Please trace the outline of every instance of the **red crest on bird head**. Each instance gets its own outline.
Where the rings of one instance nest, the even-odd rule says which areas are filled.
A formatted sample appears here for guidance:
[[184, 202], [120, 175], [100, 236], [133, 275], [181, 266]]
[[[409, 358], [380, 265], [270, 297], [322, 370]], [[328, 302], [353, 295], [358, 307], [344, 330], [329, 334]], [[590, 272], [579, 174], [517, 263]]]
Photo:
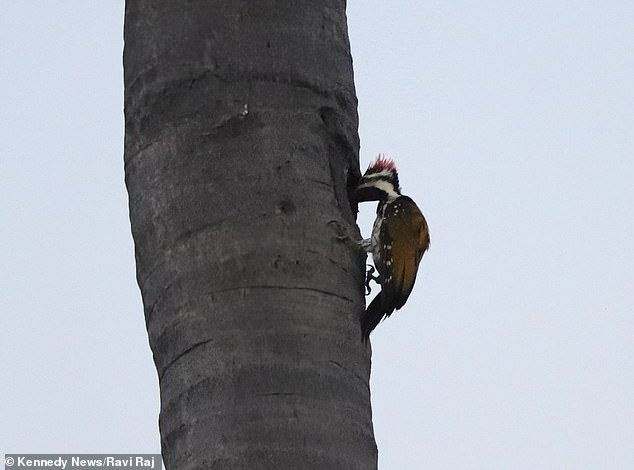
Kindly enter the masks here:
[[376, 173], [387, 170], [388, 171], [392, 171], [396, 172], [396, 166], [393, 160], [388, 158], [381, 154], [380, 153], [376, 160], [368, 166], [368, 168], [365, 173], [366, 174]]

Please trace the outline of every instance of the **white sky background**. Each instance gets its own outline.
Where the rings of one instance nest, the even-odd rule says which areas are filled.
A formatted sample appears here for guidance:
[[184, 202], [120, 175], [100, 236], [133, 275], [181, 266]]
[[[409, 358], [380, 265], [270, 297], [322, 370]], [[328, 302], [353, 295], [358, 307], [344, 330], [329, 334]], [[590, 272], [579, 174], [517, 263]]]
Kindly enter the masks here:
[[[359, 102], [362, 168], [380, 151], [396, 159], [404, 192], [418, 201], [430, 223], [432, 242], [408, 305], [375, 330], [372, 378], [374, 421], [382, 470], [453, 469], [632, 469], [634, 464], [634, 3], [630, 1], [423, 2], [352, 0], [348, 12]], [[0, 265], [0, 362], [4, 376], [0, 404], [0, 452], [158, 452], [158, 383], [148, 344], [136, 280], [123, 177], [122, 46], [123, 1], [51, 1], [2, 2], [0, 17]], [[373, 211], [368, 207], [359, 220], [365, 233], [369, 232]]]

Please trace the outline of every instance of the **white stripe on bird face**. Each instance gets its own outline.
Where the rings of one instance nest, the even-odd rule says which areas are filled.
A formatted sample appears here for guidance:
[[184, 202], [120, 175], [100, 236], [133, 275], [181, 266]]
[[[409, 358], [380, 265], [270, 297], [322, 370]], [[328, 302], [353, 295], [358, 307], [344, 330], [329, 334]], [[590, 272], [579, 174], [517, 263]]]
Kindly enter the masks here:
[[387, 194], [388, 201], [396, 199], [399, 195], [395, 190], [394, 186], [389, 182], [383, 179], [372, 179], [358, 186], [358, 189], [374, 187]]

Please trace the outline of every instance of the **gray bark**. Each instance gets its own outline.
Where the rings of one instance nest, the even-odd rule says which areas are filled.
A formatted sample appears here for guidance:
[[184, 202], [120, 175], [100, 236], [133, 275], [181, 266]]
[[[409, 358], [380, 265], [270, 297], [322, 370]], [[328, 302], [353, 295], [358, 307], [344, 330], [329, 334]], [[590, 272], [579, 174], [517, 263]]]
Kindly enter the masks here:
[[355, 234], [355, 208], [350, 206], [347, 189], [359, 176], [356, 98], [343, 0], [184, 1], [162, 0], [127, 0], [125, 15], [125, 172], [139, 281], [150, 342], [160, 381], [161, 409], [159, 421], [163, 456], [167, 469], [375, 469], [377, 454], [372, 429], [369, 386], [370, 350], [360, 342], [359, 315], [363, 308], [363, 262], [358, 252], [336, 239], [331, 220], [337, 220]]

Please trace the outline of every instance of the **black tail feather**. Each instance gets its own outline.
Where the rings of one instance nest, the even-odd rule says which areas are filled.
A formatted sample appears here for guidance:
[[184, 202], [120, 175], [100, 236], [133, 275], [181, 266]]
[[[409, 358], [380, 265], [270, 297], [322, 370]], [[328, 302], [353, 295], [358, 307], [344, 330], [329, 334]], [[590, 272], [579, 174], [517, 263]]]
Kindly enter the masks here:
[[361, 315], [360, 321], [361, 325], [362, 339], [363, 343], [367, 343], [370, 334], [384, 317], [392, 313], [393, 312], [386, 313], [382, 303], [382, 293], [380, 292], [372, 301]]

